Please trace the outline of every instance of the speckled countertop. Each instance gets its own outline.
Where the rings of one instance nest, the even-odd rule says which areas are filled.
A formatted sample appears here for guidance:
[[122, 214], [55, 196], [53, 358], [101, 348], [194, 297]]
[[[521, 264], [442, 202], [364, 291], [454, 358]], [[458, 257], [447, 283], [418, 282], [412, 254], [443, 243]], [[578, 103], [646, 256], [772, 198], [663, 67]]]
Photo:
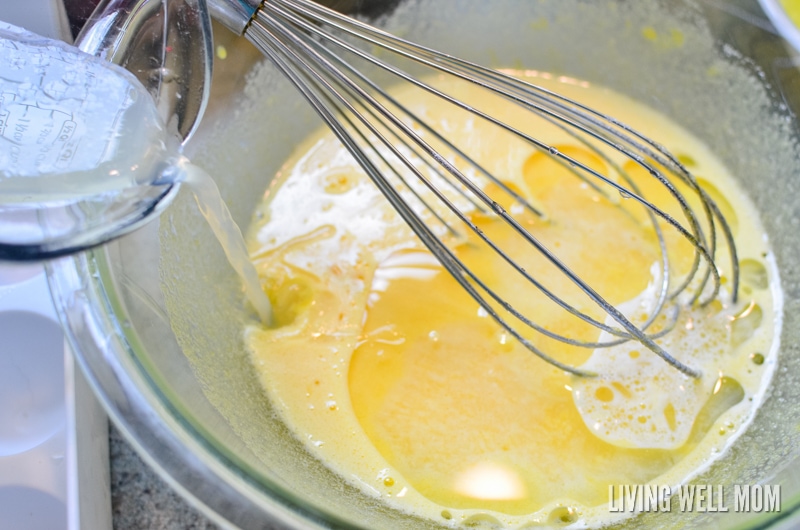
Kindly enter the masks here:
[[110, 475], [113, 525], [115, 530], [134, 530], [147, 529], [160, 530], [217, 529], [217, 526], [186, 501], [160, 478], [152, 469], [141, 460], [134, 450], [124, 439], [121, 433], [110, 424], [109, 429]]

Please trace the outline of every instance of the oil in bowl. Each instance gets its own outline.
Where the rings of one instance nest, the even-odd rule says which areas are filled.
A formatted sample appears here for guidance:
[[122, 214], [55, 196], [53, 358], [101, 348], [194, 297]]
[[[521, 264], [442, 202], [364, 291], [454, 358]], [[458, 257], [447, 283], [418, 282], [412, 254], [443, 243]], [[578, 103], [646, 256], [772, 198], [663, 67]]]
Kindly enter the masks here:
[[[749, 424], [765, 394], [775, 366], [781, 298], [777, 274], [756, 211], [719, 160], [694, 136], [647, 107], [593, 84], [540, 72], [527, 72], [527, 80], [609, 114], [658, 140], [688, 164], [727, 215], [740, 259], [760, 272], [746, 277], [741, 300], [734, 301], [729, 281], [718, 299], [708, 305], [686, 302], [673, 328], [658, 341], [668, 352], [704, 374], [696, 379], [683, 374], [633, 340], [607, 348], [580, 348], [531, 337], [558, 358], [599, 374], [595, 377], [577, 377], [537, 359], [471, 299], [403, 222], [331, 132], [322, 130], [309, 137], [283, 166], [248, 232], [250, 253], [274, 306], [278, 327], [248, 326], [245, 339], [265, 390], [296, 437], [338, 474], [399, 509], [453, 525], [490, 521], [508, 528], [559, 521], [600, 526], [630, 515], [608, 511], [620, 484], [683, 484], [719, 458]], [[440, 101], [399, 89], [396, 97], [459, 145], [469, 144], [471, 155], [546, 213], [542, 220], [519, 208], [517, 217], [535, 237], [636, 322], [644, 322], [655, 305], [659, 283], [659, 239], [640, 205], [610, 199], [535, 146], [502, 142], [489, 126], [453, 112]], [[560, 129], [536, 122], [524, 124], [549, 144], [607, 175], [620, 166], [653, 201], [660, 184], [634, 162], [615, 152], [595, 153]], [[544, 294], [524, 292], [528, 314], [547, 314], [546, 327], [593, 342], [614, 337], [578, 326], [569, 314], [554, 312]], [[483, 279], [502, 271], [501, 259], [478, 249], [471, 241], [455, 237], [451, 243], [458, 256], [470, 255]], [[677, 281], [691, 271], [693, 247], [663, 226]], [[519, 257], [549, 289], [564, 289], [561, 275], [519, 251]], [[473, 212], [485, 233], [500, 242], [511, 228]], [[518, 107], [496, 100], [487, 112], [512, 124]], [[752, 359], [753, 352], [764, 352], [758, 365]], [[681, 215], [677, 203], [670, 214]], [[727, 280], [733, 270], [721, 270]]]

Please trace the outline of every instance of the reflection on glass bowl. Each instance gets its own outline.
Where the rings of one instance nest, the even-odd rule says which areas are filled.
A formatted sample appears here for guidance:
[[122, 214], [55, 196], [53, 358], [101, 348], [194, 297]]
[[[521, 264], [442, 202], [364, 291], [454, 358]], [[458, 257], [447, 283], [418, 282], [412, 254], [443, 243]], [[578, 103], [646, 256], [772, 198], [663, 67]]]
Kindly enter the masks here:
[[782, 37], [788, 41], [796, 50], [800, 51], [800, 3], [796, 0], [759, 0], [763, 9]]

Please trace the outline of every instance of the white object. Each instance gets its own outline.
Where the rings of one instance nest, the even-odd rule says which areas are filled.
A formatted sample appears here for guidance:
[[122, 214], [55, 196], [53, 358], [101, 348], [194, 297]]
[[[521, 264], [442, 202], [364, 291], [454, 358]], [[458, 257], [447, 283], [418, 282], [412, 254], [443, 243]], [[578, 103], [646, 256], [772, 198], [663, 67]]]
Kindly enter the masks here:
[[0, 20], [18, 26], [45, 37], [64, 40], [68, 42], [72, 42], [69, 26], [64, 5], [60, 0], [6, 0], [0, 3]]
[[0, 413], [0, 514], [0, 530], [61, 530], [99, 530], [111, 528], [107, 419], [65, 346], [63, 334], [57, 319], [41, 265], [16, 265], [0, 264]]
[[[107, 430], [107, 419], [65, 347], [63, 338], [41, 265], [13, 265], [0, 262], [0, 403], [0, 514], [0, 530], [18, 530], [35, 529], [103, 530], [111, 527]], [[71, 42], [65, 8], [60, 0], [0, 1], [0, 19], [46, 37]]]

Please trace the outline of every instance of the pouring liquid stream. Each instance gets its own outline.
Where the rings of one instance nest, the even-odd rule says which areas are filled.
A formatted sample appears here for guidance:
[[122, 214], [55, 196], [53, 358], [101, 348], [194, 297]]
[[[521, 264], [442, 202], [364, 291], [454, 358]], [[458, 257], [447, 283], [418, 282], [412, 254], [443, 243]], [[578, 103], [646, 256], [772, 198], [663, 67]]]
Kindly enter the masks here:
[[257, 272], [248, 253], [240, 228], [233, 219], [214, 181], [209, 174], [197, 166], [187, 164], [183, 167], [184, 173], [184, 182], [193, 193], [199, 209], [206, 220], [223, 249], [230, 264], [239, 276], [244, 288], [245, 295], [259, 316], [261, 323], [269, 327], [273, 321], [271, 302], [262, 288]]

